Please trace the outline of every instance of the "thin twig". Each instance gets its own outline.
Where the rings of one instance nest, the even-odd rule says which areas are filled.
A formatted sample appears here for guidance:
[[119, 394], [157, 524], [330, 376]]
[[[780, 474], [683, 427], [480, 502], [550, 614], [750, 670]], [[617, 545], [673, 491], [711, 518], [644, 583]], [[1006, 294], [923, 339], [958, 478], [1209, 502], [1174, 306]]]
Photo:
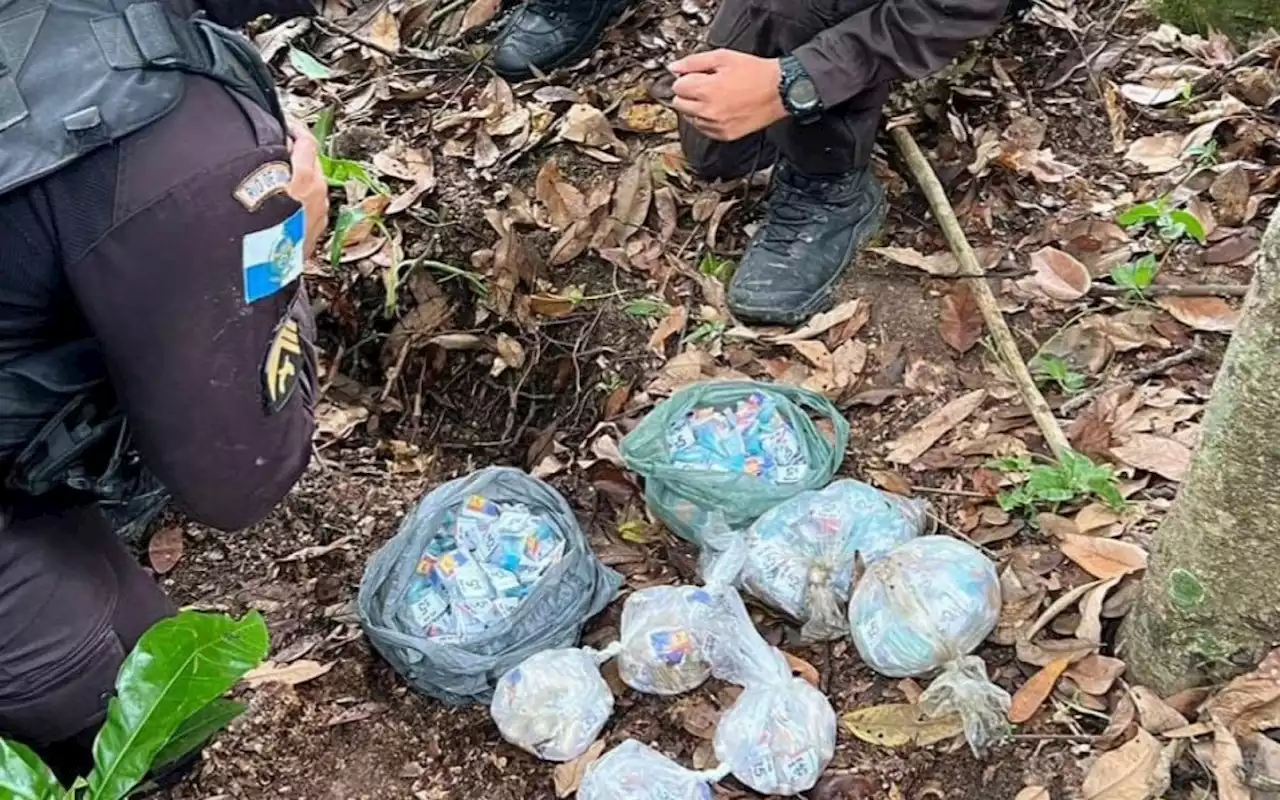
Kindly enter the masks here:
[[360, 45], [380, 53], [390, 58], [398, 57], [403, 55], [356, 33], [347, 30], [322, 17], [315, 17], [314, 22], [323, 30], [333, 35], [340, 36]]
[[913, 486], [912, 490], [916, 492], [952, 496], [982, 499], [987, 499], [989, 495], [971, 491], [950, 489], [929, 487], [925, 486]]
[[1017, 734], [1009, 737], [1011, 741], [1043, 742], [1050, 741], [1058, 741], [1078, 743], [1091, 743], [1104, 738], [1098, 735], [1056, 734]]
[[1060, 458], [1071, 451], [1071, 446], [1027, 368], [996, 299], [984, 275], [983, 269], [964, 233], [944, 189], [932, 167], [907, 128], [897, 127], [892, 134], [917, 182], [929, 202], [931, 209], [964, 273], [971, 276], [966, 281], [994, 340], [1002, 361], [1016, 384], [1024, 402], [1043, 434], [1046, 442], [1054, 454]]
[[[1206, 297], [1210, 296], [1227, 297], [1242, 297], [1247, 295], [1250, 286], [1241, 284], [1207, 284], [1203, 285], [1153, 285], [1142, 289], [1142, 295], [1154, 296]], [[1095, 283], [1090, 290], [1091, 294], [1106, 296], [1123, 296], [1129, 294], [1131, 290], [1121, 287]]]
[[1098, 397], [1119, 388], [1138, 383], [1165, 372], [1174, 367], [1202, 357], [1207, 353], [1197, 346], [1153, 363], [1118, 380], [1101, 385], [1071, 399], [1059, 406], [1059, 414], [1070, 414], [1084, 407]]

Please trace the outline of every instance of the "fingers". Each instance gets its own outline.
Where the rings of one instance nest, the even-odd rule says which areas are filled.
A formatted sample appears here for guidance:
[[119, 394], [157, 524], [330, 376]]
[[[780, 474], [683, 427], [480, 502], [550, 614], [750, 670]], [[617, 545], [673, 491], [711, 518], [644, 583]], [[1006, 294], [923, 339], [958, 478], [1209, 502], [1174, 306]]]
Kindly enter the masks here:
[[673, 74], [680, 76], [692, 73], [700, 73], [713, 72], [722, 66], [724, 50], [714, 50], [708, 52], [696, 53], [672, 63], [668, 68]]
[[672, 102], [672, 107], [680, 114], [692, 120], [698, 120], [706, 109], [706, 104], [702, 101], [688, 99], [677, 95]]
[[704, 101], [710, 98], [710, 88], [714, 83], [714, 78], [704, 73], [690, 73], [679, 78], [672, 84], [672, 89], [676, 97], [694, 101]]

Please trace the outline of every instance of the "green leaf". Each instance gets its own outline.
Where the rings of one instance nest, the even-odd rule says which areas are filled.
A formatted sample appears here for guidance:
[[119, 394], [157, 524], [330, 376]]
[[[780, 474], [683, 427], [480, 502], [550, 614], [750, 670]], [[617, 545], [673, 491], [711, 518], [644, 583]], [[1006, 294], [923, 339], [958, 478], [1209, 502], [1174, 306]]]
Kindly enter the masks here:
[[107, 718], [94, 743], [95, 767], [88, 779], [94, 800], [121, 800], [145, 776], [153, 761], [187, 719], [223, 695], [247, 672], [262, 662], [270, 648], [266, 626], [260, 614], [252, 612], [239, 621], [223, 615], [187, 611], [160, 622], [145, 633], [125, 661], [116, 680], [116, 695], [109, 700]]
[[330, 263], [335, 268], [340, 264], [341, 258], [346, 246], [346, 242], [352, 228], [359, 223], [367, 218], [368, 214], [360, 206], [347, 206], [341, 210], [335, 223], [330, 250]]
[[312, 131], [317, 140], [321, 157], [330, 156], [330, 149], [329, 144], [335, 125], [336, 114], [332, 107], [326, 107], [319, 114]]
[[153, 767], [160, 767], [177, 761], [197, 749], [244, 712], [248, 708], [245, 704], [219, 698], [186, 719], [170, 737], [168, 741], [156, 755], [153, 762]]
[[332, 70], [308, 53], [295, 47], [291, 47], [289, 53], [290, 62], [295, 69], [302, 74], [314, 80], [327, 80], [333, 77]]
[[630, 301], [624, 308], [624, 312], [630, 316], [638, 318], [648, 318], [665, 317], [670, 311], [669, 306], [660, 299], [653, 297], [642, 297]]
[[1170, 212], [1168, 216], [1175, 225], [1179, 226], [1184, 230], [1186, 234], [1197, 240], [1201, 245], [1205, 243], [1207, 235], [1203, 225], [1194, 214], [1186, 210], [1178, 209]]
[[1159, 205], [1152, 203], [1143, 203], [1129, 209], [1117, 217], [1118, 224], [1127, 227], [1144, 224], [1161, 216], [1163, 212]]
[[23, 745], [9, 740], [0, 739], [0, 796], [6, 800], [57, 800], [65, 791], [47, 765], [32, 751]]
[[699, 271], [704, 275], [726, 282], [731, 278], [735, 267], [734, 262], [717, 257], [714, 253], [708, 252], [703, 255], [699, 263]]

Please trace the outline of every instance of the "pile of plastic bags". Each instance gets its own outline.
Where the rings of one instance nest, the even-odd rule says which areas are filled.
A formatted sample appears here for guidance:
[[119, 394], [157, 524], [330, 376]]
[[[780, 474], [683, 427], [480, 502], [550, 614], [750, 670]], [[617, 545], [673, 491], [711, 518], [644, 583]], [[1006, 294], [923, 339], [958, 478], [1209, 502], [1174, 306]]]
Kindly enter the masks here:
[[428, 494], [406, 518], [397, 535], [374, 554], [366, 568], [357, 598], [361, 624], [375, 647], [417, 690], [450, 703], [488, 702], [499, 677], [534, 653], [575, 644], [586, 620], [604, 608], [617, 592], [622, 577], [602, 565], [592, 552], [567, 502], [553, 488], [521, 471], [508, 468], [489, 468], [443, 485]]
[[[646, 478], [646, 501], [651, 510], [675, 533], [695, 543], [717, 513], [733, 528], [743, 528], [766, 511], [800, 492], [821, 488], [829, 482], [842, 461], [848, 440], [848, 424], [841, 413], [824, 397], [795, 387], [747, 382], [707, 382], [683, 389], [655, 408], [621, 444], [621, 455], [630, 469]], [[825, 434], [814, 421], [815, 417], [824, 421]]]

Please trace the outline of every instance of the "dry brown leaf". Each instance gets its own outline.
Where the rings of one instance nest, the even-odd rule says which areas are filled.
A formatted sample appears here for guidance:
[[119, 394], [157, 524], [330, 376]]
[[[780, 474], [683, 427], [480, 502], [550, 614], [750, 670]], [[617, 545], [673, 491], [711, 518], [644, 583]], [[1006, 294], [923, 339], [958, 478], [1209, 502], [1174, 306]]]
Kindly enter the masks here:
[[547, 222], [553, 230], [563, 230], [574, 222], [583, 218], [587, 215], [584, 195], [575, 187], [562, 179], [557, 161], [553, 158], [545, 161], [535, 180], [535, 198], [546, 209], [548, 216]]
[[1120, 101], [1121, 97], [1118, 88], [1113, 82], [1103, 77], [1105, 106], [1108, 115], [1110, 132], [1112, 139], [1112, 151], [1117, 154], [1124, 152], [1127, 135], [1127, 115]]
[[1133, 740], [1117, 749], [1100, 755], [1085, 778], [1081, 791], [1083, 800], [1151, 800], [1160, 796], [1167, 788], [1169, 781], [1169, 759], [1164, 756], [1159, 742], [1148, 732], [1140, 728]]
[[938, 718], [925, 718], [917, 705], [906, 703], [866, 707], [841, 716], [842, 725], [855, 737], [872, 744], [892, 748], [913, 744], [923, 747], [950, 739], [963, 733], [963, 724], [959, 716], [954, 714]]
[[310, 660], [299, 660], [286, 665], [282, 665], [269, 661], [245, 674], [243, 678], [245, 683], [254, 688], [267, 683], [277, 682], [292, 686], [311, 681], [328, 673], [335, 666], [336, 662], [325, 664]]
[[903, 496], [910, 496], [912, 492], [912, 487], [909, 481], [899, 473], [887, 470], [867, 470], [867, 477], [872, 483], [886, 491]]
[[849, 340], [840, 345], [832, 354], [833, 376], [833, 388], [838, 391], [837, 399], [854, 386], [863, 370], [868, 359], [868, 348], [865, 343], [854, 340]]
[[1227, 333], [1234, 331], [1240, 316], [1240, 311], [1230, 306], [1224, 299], [1216, 297], [1163, 297], [1158, 299], [1157, 304], [1180, 322], [1196, 330]]
[[812, 317], [807, 324], [791, 333], [767, 339], [766, 341], [778, 344], [788, 343], [813, 338], [825, 332], [835, 326], [852, 318], [860, 312], [869, 307], [869, 303], [861, 298], [856, 298], [840, 304], [826, 312], [820, 313]]
[[1013, 800], [1051, 800], [1051, 795], [1047, 788], [1040, 786], [1028, 786], [1019, 791]]
[[505, 333], [499, 332], [496, 337], [495, 344], [498, 357], [494, 359], [493, 367], [490, 372], [491, 376], [497, 377], [508, 368], [518, 369], [524, 366], [526, 355], [522, 345], [512, 337]]
[[1050, 149], [1040, 149], [1038, 150], [1017, 150], [1002, 154], [998, 161], [1022, 175], [1030, 175], [1040, 182], [1048, 184], [1058, 184], [1079, 173], [1080, 168], [1057, 160]]
[[949, 251], [943, 251], [925, 256], [914, 248], [892, 247], [869, 247], [868, 251], [882, 256], [897, 263], [923, 270], [929, 274], [939, 276], [951, 276], [959, 273], [959, 265], [954, 255]]
[[1100, 697], [1106, 695], [1111, 689], [1114, 683], [1124, 672], [1126, 668], [1125, 662], [1119, 659], [1096, 654], [1087, 657], [1075, 663], [1066, 671], [1065, 676], [1071, 679], [1083, 692]]
[[561, 121], [559, 132], [559, 138], [593, 148], [608, 148], [621, 155], [625, 155], [627, 151], [625, 146], [617, 137], [604, 113], [594, 107], [581, 102], [572, 106]]
[[1105, 504], [1093, 503], [1081, 509], [1074, 519], [1078, 532], [1088, 534], [1121, 522], [1122, 516]]
[[1266, 730], [1273, 727], [1280, 727], [1280, 647], [1269, 653], [1253, 672], [1234, 678], [1206, 707], [1206, 711], [1224, 722], [1230, 730], [1240, 735], [1257, 730]]
[[184, 552], [184, 543], [183, 532], [180, 527], [173, 526], [167, 527], [153, 535], [148, 545], [149, 560], [151, 567], [157, 575], [165, 575], [175, 567], [182, 557]]
[[1216, 215], [1223, 224], [1229, 227], [1238, 227], [1243, 224], [1247, 216], [1250, 193], [1250, 182], [1245, 170], [1238, 163], [1224, 169], [1215, 179], [1209, 189], [1210, 196], [1216, 201]]
[[1136, 706], [1128, 692], [1121, 692], [1113, 710], [1108, 725], [1098, 739], [1097, 746], [1101, 749], [1109, 749], [1126, 740], [1136, 727]]
[[1211, 723], [1214, 736], [1212, 752], [1213, 771], [1217, 786], [1217, 800], [1252, 800], [1255, 796], [1243, 779], [1244, 769], [1243, 755], [1238, 741], [1232, 731], [1216, 716], [1211, 715]]
[[898, 464], [908, 464], [920, 457], [947, 433], [975, 412], [987, 398], [987, 391], [979, 389], [962, 396], [944, 406], [917, 423], [911, 430], [888, 445], [889, 450], [888, 461]]
[[1036, 673], [1014, 694], [1008, 715], [1010, 722], [1017, 724], [1025, 723], [1032, 718], [1052, 692], [1059, 679], [1070, 664], [1070, 659], [1066, 657], [1057, 659]]
[[1189, 84], [1185, 81], [1164, 81], [1160, 85], [1152, 86], [1140, 84], [1125, 84], [1120, 87], [1120, 92], [1125, 99], [1142, 106], [1158, 106], [1166, 104], [1179, 98]]
[[463, 34], [488, 23], [495, 17], [500, 6], [500, 0], [473, 0], [464, 14], [458, 34]]
[[[397, 166], [403, 167], [396, 177], [413, 181], [413, 185], [395, 197], [384, 211], [389, 216], [399, 213], [415, 204], [422, 195], [432, 190], [436, 184], [434, 161], [431, 150], [406, 150], [399, 154]], [[378, 159], [375, 155], [375, 167]]]
[[1188, 725], [1188, 720], [1182, 714], [1168, 705], [1152, 690], [1144, 686], [1135, 686], [1130, 688], [1130, 695], [1136, 707], [1139, 721], [1143, 728], [1152, 733], [1157, 735]]
[[677, 227], [679, 213], [677, 199], [674, 189], [665, 185], [654, 192], [654, 206], [656, 210], [660, 226], [659, 235], [660, 240], [664, 243], [670, 241]]
[[1117, 576], [1106, 581], [1092, 589], [1082, 598], [1080, 605], [1080, 621], [1075, 631], [1076, 638], [1102, 645], [1102, 626], [1101, 619], [1102, 609], [1108, 592], [1120, 582], [1121, 577]]
[[1054, 301], [1069, 302], [1079, 299], [1088, 293], [1092, 280], [1088, 269], [1079, 261], [1069, 254], [1052, 247], [1044, 247], [1031, 255], [1031, 267], [1034, 271], [1029, 284], [1032, 289]]
[[477, 128], [473, 152], [473, 162], [479, 169], [485, 169], [496, 164], [501, 156], [501, 152], [487, 132], [482, 128]]
[[1141, 165], [1147, 174], [1162, 174], [1174, 170], [1182, 163], [1183, 143], [1184, 137], [1176, 133], [1162, 133], [1156, 135], [1143, 137], [1132, 143], [1125, 155], [1125, 159]]
[[664, 357], [667, 340], [672, 336], [683, 331], [688, 319], [688, 309], [682, 305], [672, 308], [669, 314], [662, 321], [654, 331], [649, 341], [649, 348], [658, 355]]
[[729, 200], [719, 202], [715, 207], [709, 219], [705, 240], [709, 249], [715, 251], [716, 243], [720, 226], [727, 215], [742, 199], [736, 197]]
[[682, 699], [672, 710], [672, 714], [679, 722], [682, 728], [688, 733], [700, 739], [709, 740], [713, 738], [720, 716], [720, 712], [709, 699], [703, 696], [695, 696]]
[[1067, 535], [1061, 545], [1061, 552], [1096, 578], [1108, 580], [1145, 569], [1147, 565], [1147, 552], [1137, 545], [1121, 541], [1083, 535]]
[[1192, 452], [1189, 447], [1172, 438], [1147, 434], [1133, 434], [1122, 445], [1111, 448], [1112, 455], [1120, 461], [1132, 467], [1154, 473], [1173, 481], [1182, 482], [1191, 466]]
[[557, 765], [553, 773], [554, 787], [558, 798], [566, 798], [577, 792], [585, 775], [587, 768], [599, 759], [604, 752], [606, 743], [601, 739], [596, 741], [580, 756], [574, 760]]
[[822, 342], [807, 340], [789, 342], [788, 344], [818, 370], [829, 373], [833, 371], [834, 366], [831, 354]]
[[667, 133], [678, 129], [678, 116], [675, 111], [660, 104], [652, 103], [633, 103], [620, 114], [620, 118], [624, 126], [629, 130], [640, 133]]
[[385, 5], [373, 18], [364, 30], [368, 40], [393, 53], [400, 51], [401, 46], [399, 24], [395, 16]]
[[944, 342], [960, 353], [965, 353], [975, 345], [981, 338], [984, 323], [982, 315], [970, 289], [962, 285], [956, 287], [952, 292], [943, 297], [939, 319], [939, 333]]
[[804, 659], [787, 652], [781, 651], [789, 666], [792, 672], [802, 678], [816, 688], [819, 688], [821, 680], [819, 671], [811, 663]]
[[643, 226], [648, 215], [653, 195], [653, 188], [648, 159], [640, 159], [624, 172], [618, 181], [613, 197], [612, 232], [604, 238], [603, 243], [606, 247], [612, 244], [623, 245]]

